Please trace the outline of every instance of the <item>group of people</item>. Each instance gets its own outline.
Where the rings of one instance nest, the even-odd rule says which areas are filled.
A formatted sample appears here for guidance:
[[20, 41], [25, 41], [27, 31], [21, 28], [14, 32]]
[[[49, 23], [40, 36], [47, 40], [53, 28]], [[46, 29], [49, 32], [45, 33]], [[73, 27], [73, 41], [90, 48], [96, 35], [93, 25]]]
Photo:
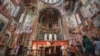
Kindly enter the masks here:
[[71, 44], [71, 46], [69, 47], [67, 47], [67, 52], [69, 56], [100, 56], [100, 39], [96, 37], [95, 36], [93, 40], [92, 38], [93, 41], [90, 40], [87, 36], [83, 36], [83, 39], [81, 44], [78, 40], [77, 42], [77, 45]]

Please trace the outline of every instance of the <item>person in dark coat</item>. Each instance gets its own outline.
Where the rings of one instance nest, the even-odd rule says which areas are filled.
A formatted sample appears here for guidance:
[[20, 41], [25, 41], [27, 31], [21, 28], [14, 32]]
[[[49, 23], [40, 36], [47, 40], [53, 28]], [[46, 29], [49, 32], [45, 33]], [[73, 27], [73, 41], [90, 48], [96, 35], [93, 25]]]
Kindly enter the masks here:
[[83, 47], [85, 48], [86, 52], [89, 56], [95, 56], [95, 49], [92, 44], [90, 40], [87, 36], [83, 36]]

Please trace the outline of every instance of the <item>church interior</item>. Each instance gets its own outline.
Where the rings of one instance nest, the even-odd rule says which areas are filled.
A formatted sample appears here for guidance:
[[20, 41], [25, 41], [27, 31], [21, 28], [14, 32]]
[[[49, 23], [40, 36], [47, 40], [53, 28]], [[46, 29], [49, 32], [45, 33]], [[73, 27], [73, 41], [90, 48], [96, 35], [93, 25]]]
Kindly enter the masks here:
[[[91, 43], [95, 46], [95, 54], [100, 55], [100, 49], [96, 52], [96, 47], [99, 46], [98, 48], [100, 48], [100, 5], [100, 0], [0, 0], [0, 56], [73, 56], [72, 53], [68, 53], [67, 49], [69, 46], [69, 48], [73, 45], [75, 46], [78, 51], [77, 45], [83, 46], [81, 47], [83, 48], [84, 46], [84, 36], [86, 36]], [[78, 55], [81, 53], [77, 51], [74, 56], [86, 56], [85, 54], [83, 55], [84, 54]], [[96, 42], [96, 37], [97, 39], [98, 37], [99, 41]], [[86, 55], [90, 55], [92, 53], [90, 53]], [[87, 41], [86, 43], [88, 43]], [[83, 53], [85, 53], [84, 51]], [[86, 45], [85, 46], [86, 48]], [[71, 52], [71, 49], [70, 50]]]

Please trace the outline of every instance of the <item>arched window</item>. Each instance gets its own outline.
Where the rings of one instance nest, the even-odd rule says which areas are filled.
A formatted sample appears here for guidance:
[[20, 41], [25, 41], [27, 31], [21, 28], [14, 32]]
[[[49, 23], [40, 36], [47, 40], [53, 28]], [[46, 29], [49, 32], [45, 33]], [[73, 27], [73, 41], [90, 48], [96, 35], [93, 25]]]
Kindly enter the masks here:
[[55, 4], [60, 2], [62, 0], [41, 0], [45, 3], [50, 4]]

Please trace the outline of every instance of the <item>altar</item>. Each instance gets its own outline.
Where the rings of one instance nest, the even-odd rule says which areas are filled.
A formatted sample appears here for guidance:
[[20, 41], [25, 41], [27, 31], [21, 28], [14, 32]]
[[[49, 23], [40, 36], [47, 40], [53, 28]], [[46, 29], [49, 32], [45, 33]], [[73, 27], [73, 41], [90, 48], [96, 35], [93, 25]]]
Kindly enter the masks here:
[[[33, 41], [32, 46], [33, 51], [33, 55], [47, 56], [61, 56], [63, 55], [61, 54], [66, 52], [66, 47], [68, 43], [68, 41], [51, 41], [53, 42], [49, 41]], [[63, 46], [63, 50], [62, 48]]]

